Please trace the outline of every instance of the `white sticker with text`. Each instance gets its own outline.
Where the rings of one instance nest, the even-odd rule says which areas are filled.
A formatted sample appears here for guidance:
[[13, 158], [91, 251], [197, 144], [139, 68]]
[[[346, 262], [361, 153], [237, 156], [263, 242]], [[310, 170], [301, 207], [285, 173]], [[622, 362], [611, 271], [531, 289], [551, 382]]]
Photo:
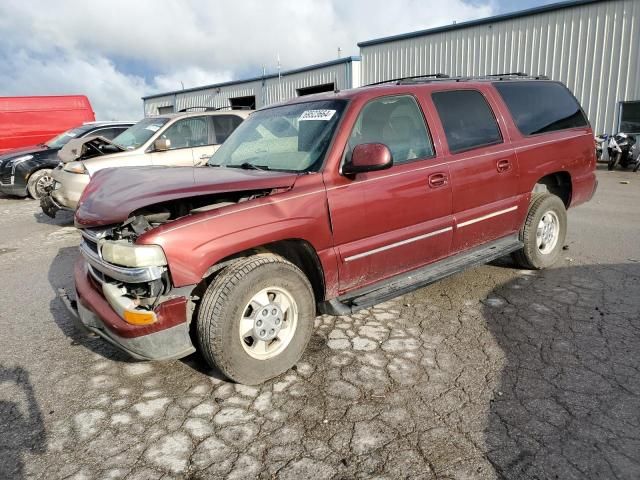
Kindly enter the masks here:
[[325, 109], [320, 109], [318, 110], [308, 110], [303, 112], [298, 119], [298, 121], [318, 120], [325, 121], [329, 121], [333, 117], [337, 110]]
[[144, 128], [153, 132], [155, 132], [160, 129], [160, 125], [150, 125], [146, 127]]

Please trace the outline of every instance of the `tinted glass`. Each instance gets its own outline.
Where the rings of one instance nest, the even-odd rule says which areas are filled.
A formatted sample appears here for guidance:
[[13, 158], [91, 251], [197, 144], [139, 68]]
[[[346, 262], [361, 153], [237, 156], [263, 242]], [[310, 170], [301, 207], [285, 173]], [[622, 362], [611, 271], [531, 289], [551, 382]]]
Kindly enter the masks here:
[[242, 118], [235, 115], [220, 115], [211, 117], [212, 119], [215, 138], [215, 143], [222, 144], [238, 126], [242, 122]]
[[502, 142], [502, 137], [493, 112], [482, 94], [474, 90], [459, 90], [455, 91], [437, 92], [431, 95], [443, 125], [450, 151], [453, 153]]
[[348, 142], [349, 154], [358, 144], [371, 143], [383, 143], [390, 149], [395, 164], [401, 164], [416, 159], [430, 157], [434, 154], [433, 147], [421, 112], [414, 98], [409, 96], [394, 96], [373, 100], [365, 105], [359, 115]]
[[640, 133], [640, 102], [623, 102], [621, 105], [621, 114], [620, 131], [626, 133]]
[[347, 102], [336, 100], [328, 100], [285, 105], [257, 111], [243, 121], [211, 158], [208, 165], [215, 166], [249, 168], [267, 168], [271, 170], [280, 170], [300, 172], [317, 171], [321, 166]]
[[505, 102], [519, 131], [524, 135], [532, 135], [571, 128], [588, 126], [588, 122], [576, 100], [566, 87], [559, 83], [536, 81], [518, 81], [514, 82], [497, 82], [493, 84]]
[[64, 132], [55, 137], [47, 142], [46, 141], [46, 145], [50, 148], [61, 148], [72, 139], [75, 138], [82, 137], [85, 132], [94, 127], [90, 125], [85, 125], [83, 126], [74, 128]]
[[213, 143], [209, 141], [209, 124], [208, 117], [190, 117], [176, 122], [168, 128], [160, 137], [170, 140], [170, 150], [185, 148], [189, 148], [207, 145]]
[[87, 136], [100, 136], [105, 138], [109, 140], [113, 139], [127, 129], [127, 127], [115, 127], [109, 128], [100, 129], [90, 132], [89, 132]]

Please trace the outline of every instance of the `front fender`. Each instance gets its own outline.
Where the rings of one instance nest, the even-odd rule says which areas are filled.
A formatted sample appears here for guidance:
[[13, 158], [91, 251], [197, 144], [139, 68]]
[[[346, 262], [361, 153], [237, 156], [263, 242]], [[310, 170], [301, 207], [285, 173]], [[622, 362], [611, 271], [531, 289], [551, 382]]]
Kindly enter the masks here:
[[326, 194], [324, 188], [304, 194], [283, 194], [266, 197], [205, 214], [189, 216], [153, 230], [139, 237], [138, 243], [162, 245], [168, 260], [169, 268], [174, 286], [179, 287], [199, 283], [211, 266], [230, 256], [275, 242], [294, 239], [304, 240], [313, 247], [322, 265], [328, 290], [333, 282], [330, 278], [336, 270], [336, 261], [332, 243], [332, 237], [326, 205]]

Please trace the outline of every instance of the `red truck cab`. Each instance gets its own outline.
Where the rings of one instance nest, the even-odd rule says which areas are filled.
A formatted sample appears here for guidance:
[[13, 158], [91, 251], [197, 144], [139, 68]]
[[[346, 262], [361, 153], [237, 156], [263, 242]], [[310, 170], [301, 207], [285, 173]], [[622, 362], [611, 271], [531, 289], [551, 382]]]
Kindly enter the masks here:
[[81, 95], [69, 95], [67, 96], [35, 96], [13, 97], [0, 97], [0, 153], [13, 149], [42, 144], [62, 132], [87, 122], [95, 121], [95, 116], [87, 96]]
[[596, 187], [593, 135], [588, 120], [574, 96], [560, 82], [510, 76], [499, 78], [410, 81], [301, 98], [254, 113], [233, 133], [204, 169], [109, 169], [96, 174], [85, 191], [75, 216], [84, 238], [75, 274], [80, 316], [84, 325], [138, 358], [160, 359], [184, 356], [199, 348], [206, 360], [235, 381], [257, 384], [290, 368], [299, 359], [311, 335], [316, 313], [342, 315], [366, 308], [465, 269], [511, 253], [520, 267], [537, 269], [552, 265], [560, 255], [567, 229], [567, 209], [591, 199]]

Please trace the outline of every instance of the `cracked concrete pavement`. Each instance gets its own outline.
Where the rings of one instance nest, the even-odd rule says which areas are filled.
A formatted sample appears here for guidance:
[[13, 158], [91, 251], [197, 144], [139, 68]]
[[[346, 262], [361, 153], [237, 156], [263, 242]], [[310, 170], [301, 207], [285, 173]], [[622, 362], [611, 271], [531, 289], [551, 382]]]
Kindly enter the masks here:
[[470, 270], [406, 296], [347, 317], [319, 317], [308, 350], [294, 369], [256, 388], [226, 383], [196, 355], [180, 361], [157, 363], [135, 362], [101, 340], [86, 336], [74, 326], [57, 294], [58, 287], [72, 291], [71, 271], [79, 238], [67, 215], [53, 221], [41, 215], [35, 201], [0, 198], [0, 451], [0, 478], [83, 479], [261, 478], [266, 479], [427, 478], [640, 478], [640, 223], [634, 206], [640, 204], [640, 174], [599, 172], [600, 189], [594, 201], [569, 213], [568, 249], [556, 267], [543, 272], [519, 271], [506, 260]]

